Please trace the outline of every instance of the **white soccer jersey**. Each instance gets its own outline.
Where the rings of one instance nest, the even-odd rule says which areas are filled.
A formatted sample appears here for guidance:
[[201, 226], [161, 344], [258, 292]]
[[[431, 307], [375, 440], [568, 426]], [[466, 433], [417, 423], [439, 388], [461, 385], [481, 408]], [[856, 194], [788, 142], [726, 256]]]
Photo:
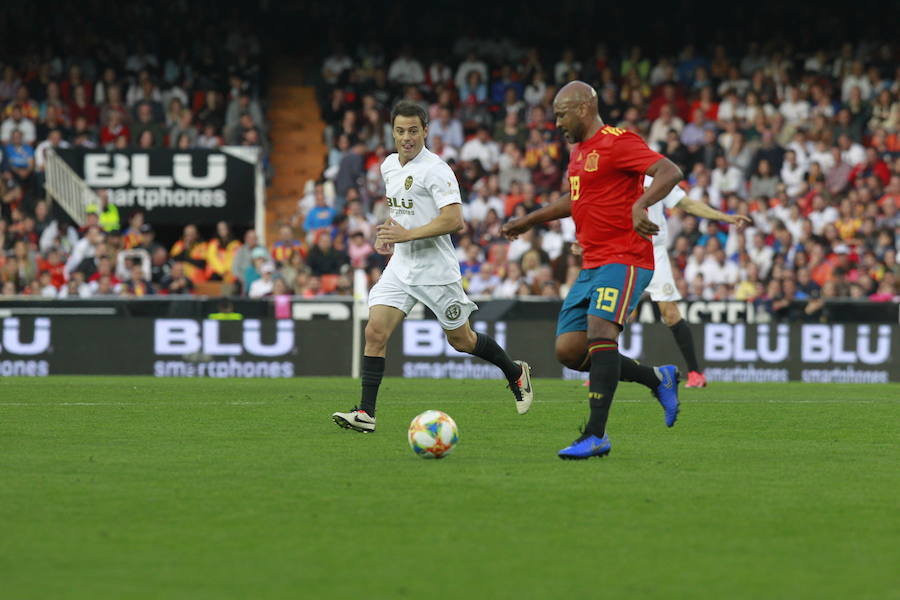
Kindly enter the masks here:
[[[664, 208], [674, 208], [686, 195], [684, 191], [676, 185], [667, 196], [660, 201], [649, 207], [648, 212], [648, 216], [651, 221], [659, 227], [659, 233], [653, 237], [653, 243], [654, 247], [660, 246], [665, 247], [667, 244], [667, 222]], [[653, 178], [645, 174], [644, 183], [645, 190], [652, 184]]]
[[[391, 217], [407, 229], [423, 226], [436, 218], [442, 207], [461, 202], [459, 186], [454, 173], [444, 161], [424, 147], [417, 156], [401, 167], [397, 153], [389, 155], [382, 163], [381, 171], [385, 184], [386, 194]], [[450, 235], [445, 235], [396, 244], [388, 266], [400, 280], [409, 285], [442, 285], [461, 280], [461, 273]]]

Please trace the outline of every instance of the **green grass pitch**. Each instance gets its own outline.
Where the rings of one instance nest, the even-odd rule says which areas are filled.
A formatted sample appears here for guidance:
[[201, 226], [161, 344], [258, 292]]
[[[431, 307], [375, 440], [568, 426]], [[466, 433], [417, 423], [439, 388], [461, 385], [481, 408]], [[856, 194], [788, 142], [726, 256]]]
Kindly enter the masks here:
[[[577, 381], [535, 380], [536, 400], [530, 414], [519, 417], [501, 382], [403, 380], [387, 379], [382, 386], [376, 434], [365, 435], [337, 428], [329, 413], [351, 407], [358, 399], [358, 383], [350, 379], [240, 380], [57, 377], [0, 380], [0, 599], [436, 598], [900, 598], [900, 386], [713, 384], [706, 390], [682, 390], [683, 409], [676, 428], [666, 429], [660, 407], [636, 384], [620, 384], [609, 427], [613, 448], [609, 458], [563, 463], [554, 454], [573, 439], [587, 412], [584, 390]], [[450, 457], [439, 461], [421, 460], [408, 449], [405, 434], [409, 419], [429, 407], [447, 411], [459, 423], [461, 442]]]

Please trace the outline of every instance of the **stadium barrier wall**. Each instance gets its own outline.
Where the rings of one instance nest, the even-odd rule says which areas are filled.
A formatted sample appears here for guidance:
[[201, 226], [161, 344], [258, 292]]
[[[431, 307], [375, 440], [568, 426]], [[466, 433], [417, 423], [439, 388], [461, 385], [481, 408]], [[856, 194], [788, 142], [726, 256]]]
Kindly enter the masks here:
[[108, 189], [111, 203], [124, 210], [142, 209], [147, 213], [149, 222], [160, 225], [181, 225], [188, 223], [211, 225], [221, 220], [237, 225], [250, 226], [258, 213], [264, 214], [265, 190], [259, 165], [259, 151], [255, 148], [225, 146], [215, 150], [198, 149], [190, 150], [161, 149], [104, 151], [80, 148], [56, 149], [58, 155], [89, 187]]
[[[162, 377], [255, 377], [350, 376], [353, 356], [353, 324], [349, 302], [294, 302], [291, 318], [277, 319], [261, 315], [235, 320], [214, 320], [172, 311], [164, 316], [129, 316], [95, 313], [54, 313], [46, 307], [36, 314], [33, 307], [0, 308], [0, 376], [42, 376], [58, 374], [101, 375], [150, 375]], [[747, 323], [710, 322], [690, 325], [709, 380], [756, 382], [789, 381], [874, 383], [900, 380], [900, 331], [897, 323]], [[437, 323], [420, 312], [403, 322], [390, 341], [386, 371], [388, 376], [451, 378], [501, 378], [498, 369], [482, 361], [452, 350]], [[515, 357], [530, 361], [538, 376], [577, 379], [585, 375], [559, 366], [554, 357], [555, 319], [482, 319], [490, 310], [475, 314], [473, 328], [490, 334]], [[619, 342], [623, 353], [649, 364], [681, 363], [681, 355], [668, 328], [660, 323], [635, 323], [628, 327]], [[83, 307], [85, 311], [105, 310], [101, 307]]]
[[[245, 317], [263, 318], [276, 316], [272, 299], [220, 298], [201, 296], [176, 296], [156, 295], [137, 298], [77, 298], [60, 300], [29, 297], [0, 297], [0, 317], [28, 315], [49, 316], [60, 315], [179, 316], [200, 318], [218, 311], [224, 300]], [[686, 301], [676, 303], [688, 323], [695, 324], [711, 322], [758, 324], [799, 320], [806, 322], [900, 324], [900, 306], [896, 303], [879, 303], [847, 299], [827, 301], [821, 314], [811, 318], [804, 315], [805, 302], [794, 303], [785, 313], [786, 317], [773, 319], [769, 313], [760, 310], [751, 303], [734, 301]], [[486, 300], [476, 298], [479, 308], [472, 318], [485, 321], [512, 321], [555, 320], [562, 303], [557, 300], [542, 299]], [[321, 296], [314, 299], [291, 298], [294, 318], [328, 318], [338, 320], [350, 314], [353, 298], [336, 296]], [[642, 300], [636, 312], [636, 322], [651, 324], [659, 321], [659, 313], [654, 303]], [[423, 318], [429, 314], [421, 305], [413, 309], [411, 318]]]

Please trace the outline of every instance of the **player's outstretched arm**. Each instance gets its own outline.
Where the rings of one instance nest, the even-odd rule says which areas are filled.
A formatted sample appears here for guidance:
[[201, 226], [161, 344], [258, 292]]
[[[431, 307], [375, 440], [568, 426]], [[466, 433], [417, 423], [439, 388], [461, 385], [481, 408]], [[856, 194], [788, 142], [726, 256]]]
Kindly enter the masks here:
[[457, 203], [442, 207], [438, 216], [427, 224], [411, 229], [406, 229], [392, 219], [376, 228], [378, 239], [387, 244], [401, 243], [425, 238], [436, 237], [441, 235], [455, 233], [464, 229], [465, 225], [462, 215], [461, 204]]
[[713, 208], [704, 203], [685, 197], [676, 205], [691, 214], [702, 218], [730, 223], [736, 225], [739, 231], [743, 230], [746, 226], [752, 224], [752, 220], [747, 216], [743, 215], [729, 215]]
[[567, 217], [571, 215], [571, 199], [569, 193], [565, 193], [552, 203], [523, 217], [514, 219], [503, 225], [502, 232], [507, 239], [513, 240], [536, 225], [546, 222]]
[[667, 158], [661, 158], [655, 162], [646, 170], [646, 174], [652, 176], [653, 182], [644, 192], [632, 207], [633, 225], [636, 232], [646, 237], [656, 235], [660, 228], [649, 219], [646, 209], [666, 197], [677, 183], [683, 178], [683, 174], [679, 167]]

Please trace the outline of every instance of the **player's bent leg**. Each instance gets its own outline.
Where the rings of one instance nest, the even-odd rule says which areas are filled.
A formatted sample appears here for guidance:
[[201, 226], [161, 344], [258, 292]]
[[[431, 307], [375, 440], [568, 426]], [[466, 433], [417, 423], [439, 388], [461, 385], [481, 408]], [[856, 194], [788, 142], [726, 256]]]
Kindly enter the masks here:
[[609, 452], [609, 441], [606, 435], [606, 426], [612, 402], [621, 373], [621, 357], [618, 346], [618, 338], [628, 314], [634, 310], [638, 299], [652, 277], [652, 271], [631, 265], [617, 264], [608, 264], [590, 270], [590, 283], [591, 295], [587, 307], [587, 341], [590, 358], [589, 397], [590, 415], [581, 437], [568, 447], [560, 451], [559, 456], [566, 459], [604, 455]]
[[[567, 332], [557, 336], [555, 349], [557, 360], [566, 367], [577, 371], [590, 372], [590, 355], [587, 350], [587, 333], [583, 331], [578, 332]], [[642, 365], [637, 361], [621, 354], [620, 381], [640, 383], [655, 393], [661, 382], [661, 378], [658, 367]], [[585, 387], [589, 387], [589, 381], [585, 380]]]
[[381, 305], [370, 306], [368, 322], [365, 329], [365, 343], [364, 356], [385, 357], [387, 343], [394, 330], [406, 316], [405, 312], [393, 306]]
[[587, 332], [583, 330], [581, 331], [570, 331], [559, 334], [556, 339], [555, 348], [555, 354], [558, 361], [569, 369], [585, 372], [589, 371], [590, 357], [587, 351]]
[[706, 380], [699, 365], [695, 349], [693, 337], [690, 328], [683, 318], [675, 302], [660, 301], [658, 304], [663, 322], [669, 327], [677, 344], [683, 355], [688, 368], [688, 381], [685, 387], [706, 387]]
[[618, 338], [621, 328], [620, 324], [589, 314], [588, 321], [588, 350], [590, 354], [589, 403], [590, 414], [584, 433], [592, 434], [600, 438], [604, 437], [610, 408], [620, 376], [621, 364], [621, 357], [618, 346]]
[[362, 361], [361, 376], [361, 398], [359, 406], [345, 412], [335, 412], [332, 416], [333, 421], [340, 427], [364, 433], [374, 432], [376, 424], [375, 409], [378, 391], [384, 373], [386, 345], [391, 335], [407, 313], [396, 307], [378, 304], [370, 307], [370, 313], [365, 332], [365, 349]]
[[519, 414], [525, 414], [530, 409], [534, 396], [531, 380], [531, 367], [523, 361], [513, 361], [494, 339], [486, 334], [473, 331], [467, 322], [455, 329], [445, 331], [450, 345], [459, 352], [466, 352], [493, 364], [502, 370], [516, 401], [516, 409]]
[[559, 457], [566, 460], [581, 459], [606, 456], [610, 452], [611, 446], [605, 429], [612, 400], [618, 382], [620, 365], [617, 340], [620, 330], [619, 325], [592, 315], [588, 315], [588, 348], [590, 355], [590, 389], [589, 396], [590, 416], [581, 436], [569, 446], [559, 451]]
[[467, 321], [461, 326], [455, 329], [449, 330], [445, 330], [445, 334], [450, 345], [457, 351], [472, 354], [476, 348], [477, 340], [477, 334], [471, 327]]

